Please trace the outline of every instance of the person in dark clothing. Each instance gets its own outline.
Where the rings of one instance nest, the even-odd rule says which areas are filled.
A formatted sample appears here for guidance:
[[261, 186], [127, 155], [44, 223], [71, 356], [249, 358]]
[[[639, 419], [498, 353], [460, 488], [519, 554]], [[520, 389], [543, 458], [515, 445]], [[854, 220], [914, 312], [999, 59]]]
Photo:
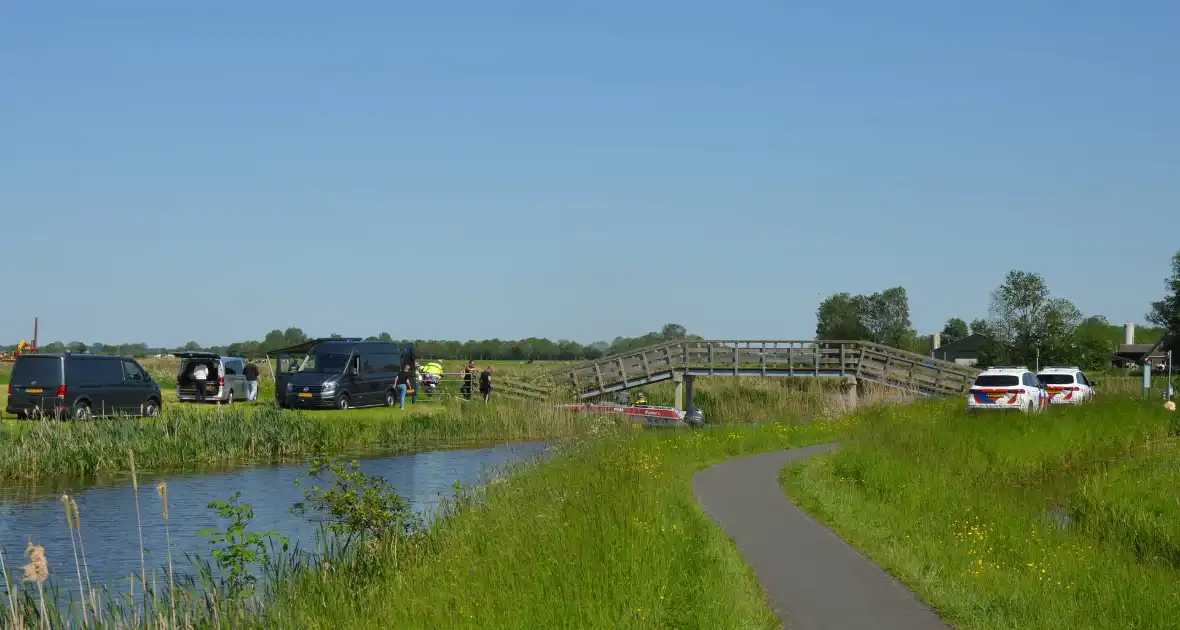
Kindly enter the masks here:
[[250, 359], [242, 370], [247, 382], [247, 401], [256, 401], [259, 387], [258, 377], [259, 373], [258, 366]]
[[492, 381], [492, 366], [487, 366], [480, 375], [479, 390], [483, 397], [485, 404], [489, 399], [493, 388]]
[[403, 370], [396, 378], [395, 385], [399, 407], [404, 410], [405, 404], [405, 398], [408, 391], [412, 390], [413, 386], [414, 377], [410, 367], [406, 366]]
[[470, 399], [472, 392], [473, 378], [476, 371], [476, 366], [474, 361], [472, 360], [463, 368], [463, 375], [464, 383], [461, 387], [461, 393], [465, 399]]

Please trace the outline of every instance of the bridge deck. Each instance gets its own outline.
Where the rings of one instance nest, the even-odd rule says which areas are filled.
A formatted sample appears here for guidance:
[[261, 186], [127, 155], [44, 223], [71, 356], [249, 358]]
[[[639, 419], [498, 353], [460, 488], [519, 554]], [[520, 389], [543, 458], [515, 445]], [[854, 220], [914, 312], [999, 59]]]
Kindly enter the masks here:
[[572, 385], [578, 397], [583, 399], [671, 379], [675, 373], [703, 376], [794, 376], [831, 377], [850, 376], [926, 395], [944, 395], [965, 393], [979, 373], [976, 369], [869, 342], [847, 341], [694, 341], [665, 343], [572, 366], [555, 374], [556, 380]]

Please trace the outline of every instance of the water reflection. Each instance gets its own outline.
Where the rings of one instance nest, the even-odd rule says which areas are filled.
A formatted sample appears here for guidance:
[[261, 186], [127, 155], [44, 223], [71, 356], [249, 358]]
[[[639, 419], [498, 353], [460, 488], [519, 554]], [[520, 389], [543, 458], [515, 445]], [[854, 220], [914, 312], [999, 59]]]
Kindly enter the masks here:
[[[169, 515], [174, 560], [183, 563], [184, 552], [208, 556], [206, 540], [195, 535], [202, 527], [223, 527], [214, 511], [207, 508], [208, 502], [227, 499], [236, 491], [243, 493], [239, 501], [252, 504], [255, 516], [249, 528], [259, 530], [273, 529], [307, 548], [313, 548], [318, 526], [288, 512], [292, 504], [303, 500], [303, 490], [295, 485], [296, 478], [306, 478], [305, 464], [241, 469], [217, 473], [177, 475], [142, 475], [139, 480], [139, 501], [148, 571], [162, 568], [167, 561], [162, 504], [154, 489], [159, 480], [168, 483]], [[468, 485], [483, 480], [491, 468], [542, 452], [544, 443], [526, 443], [479, 449], [439, 451], [360, 460], [362, 473], [383, 476], [416, 510], [427, 512], [452, 491], [455, 481]], [[119, 485], [87, 488], [71, 495], [77, 502], [81, 517], [82, 533], [92, 581], [106, 584], [139, 572], [136, 496], [128, 477]], [[29, 538], [45, 548], [52, 580], [61, 586], [76, 581], [72, 549], [60, 495], [30, 495], [23, 490], [19, 501], [0, 495], [0, 545], [10, 566], [23, 562], [22, 554]]]

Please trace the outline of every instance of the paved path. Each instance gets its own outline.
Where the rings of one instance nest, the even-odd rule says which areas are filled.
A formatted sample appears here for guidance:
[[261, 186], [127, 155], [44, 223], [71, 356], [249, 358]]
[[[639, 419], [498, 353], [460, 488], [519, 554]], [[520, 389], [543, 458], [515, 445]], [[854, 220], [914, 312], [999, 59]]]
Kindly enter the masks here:
[[831, 629], [836, 630], [878, 629], [883, 630], [944, 630], [948, 628], [906, 588], [826, 528], [791, 503], [777, 482], [778, 473], [788, 462], [832, 450], [838, 444], [827, 444], [731, 460], [697, 473], [692, 484], [698, 501], [735, 541], [757, 575], [779, 617], [793, 630]]

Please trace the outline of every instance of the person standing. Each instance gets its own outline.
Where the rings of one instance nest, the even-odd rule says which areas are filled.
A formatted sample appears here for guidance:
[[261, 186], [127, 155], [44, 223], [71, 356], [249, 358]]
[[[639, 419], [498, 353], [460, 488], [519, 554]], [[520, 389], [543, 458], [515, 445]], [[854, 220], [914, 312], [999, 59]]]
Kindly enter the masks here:
[[410, 367], [406, 366], [398, 375], [395, 381], [395, 387], [397, 394], [398, 403], [400, 408], [404, 410], [405, 404], [405, 399], [407, 392], [412, 385], [412, 375], [410, 371]]
[[485, 403], [489, 400], [493, 388], [492, 381], [492, 366], [488, 365], [480, 375], [479, 389]]
[[242, 370], [247, 382], [247, 401], [256, 401], [259, 387], [258, 377], [259, 373], [258, 367], [251, 358]]
[[198, 363], [194, 368], [192, 372], [192, 378], [196, 387], [196, 402], [205, 402], [206, 398], [206, 389], [209, 370], [208, 366], [202, 363]]
[[461, 387], [461, 393], [465, 399], [471, 399], [473, 380], [476, 369], [475, 361], [470, 360], [463, 370], [463, 375], [464, 383]]

